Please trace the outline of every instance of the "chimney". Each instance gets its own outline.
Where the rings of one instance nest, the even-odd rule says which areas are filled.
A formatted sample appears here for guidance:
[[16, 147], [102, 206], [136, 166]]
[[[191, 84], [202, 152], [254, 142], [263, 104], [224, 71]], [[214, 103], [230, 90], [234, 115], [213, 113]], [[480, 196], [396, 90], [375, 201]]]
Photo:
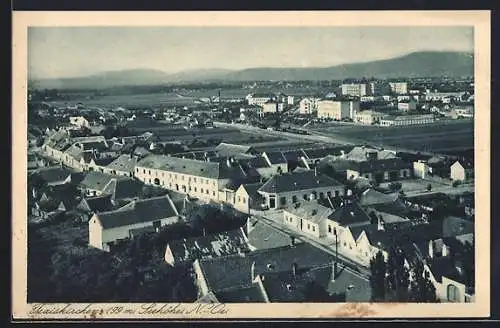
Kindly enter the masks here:
[[295, 236], [292, 236], [291, 234], [290, 239], [290, 246], [293, 246], [291, 247], [295, 246]]
[[382, 220], [382, 216], [380, 215], [379, 214], [377, 225], [377, 230], [379, 231], [383, 231], [384, 229], [384, 225]]
[[255, 272], [255, 261], [253, 261], [251, 265], [251, 282], [252, 282], [256, 279]]
[[430, 240], [428, 246], [428, 254], [431, 259], [434, 257], [434, 244], [433, 240]]
[[292, 264], [292, 273], [293, 277], [296, 277], [298, 268], [298, 264], [295, 262], [293, 263]]
[[442, 250], [442, 256], [444, 257], [449, 255], [449, 249], [447, 245], [443, 243]]
[[332, 261], [331, 268], [332, 269], [331, 276], [331, 281], [334, 282], [335, 282], [335, 281], [337, 277], [336, 266], [335, 261], [336, 260]]
[[317, 170], [317, 166], [315, 166], [314, 169], [314, 175], [317, 176], [318, 174]]
[[232, 166], [231, 163], [230, 159], [228, 158], [227, 157], [226, 163], [227, 167], [231, 168], [230, 167]]

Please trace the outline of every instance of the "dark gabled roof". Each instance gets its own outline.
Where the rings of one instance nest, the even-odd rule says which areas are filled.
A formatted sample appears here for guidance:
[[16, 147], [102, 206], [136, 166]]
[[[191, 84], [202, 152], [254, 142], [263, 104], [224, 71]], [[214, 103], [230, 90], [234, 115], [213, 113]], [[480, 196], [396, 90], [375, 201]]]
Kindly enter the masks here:
[[428, 266], [436, 280], [441, 283], [443, 277], [445, 277], [461, 283], [465, 284], [467, 279], [462, 267], [462, 272], [459, 271], [455, 262], [452, 257], [446, 256], [448, 257], [435, 257], [427, 261]]
[[138, 223], [152, 222], [161, 219], [177, 217], [177, 211], [174, 207], [168, 196], [158, 197], [140, 200], [135, 200], [121, 208], [114, 211], [104, 212], [97, 214], [100, 222], [104, 229], [109, 229], [117, 227], [132, 225]]
[[342, 226], [359, 225], [370, 223], [370, 218], [364, 210], [360, 206], [357, 202], [353, 201], [347, 201], [349, 202], [344, 202], [344, 204], [334, 210], [334, 212], [327, 218], [336, 222]]
[[247, 252], [249, 251], [244, 235], [241, 229], [234, 230], [193, 238], [170, 241], [167, 247], [169, 247], [176, 264], [203, 258], [212, 258]]
[[452, 216], [447, 216], [449, 217], [444, 218], [442, 222], [442, 233], [443, 237], [451, 237], [475, 232], [474, 231], [474, 223], [466, 219], [461, 218]]
[[80, 183], [80, 187], [81, 186], [87, 189], [98, 190], [102, 190], [112, 179], [116, 178], [116, 176], [96, 171], [91, 171], [87, 173], [86, 173], [83, 179]]
[[257, 191], [263, 186], [263, 183], [250, 183], [246, 184], [242, 184], [243, 188], [245, 189], [249, 196], [254, 198], [260, 196]]
[[[250, 216], [248, 224], [249, 229], [248, 234], [248, 243], [256, 249], [269, 249], [282, 247], [287, 246], [291, 244], [291, 237], [290, 235], [279, 230], [265, 222], [254, 218]], [[295, 238], [295, 243], [297, 244], [301, 242], [299, 239]]]
[[108, 148], [105, 142], [103, 141], [92, 141], [90, 142], [83, 142], [80, 144], [84, 147], [83, 148], [84, 151], [89, 150], [106, 151]]
[[256, 283], [252, 283], [245, 286], [237, 287], [215, 292], [216, 299], [223, 303], [263, 303], [267, 302], [265, 291], [260, 284]]
[[144, 184], [140, 181], [133, 178], [119, 177], [115, 177], [108, 182], [108, 184], [102, 189], [102, 193], [112, 195], [114, 199], [126, 199], [138, 197], [142, 191]]
[[306, 157], [306, 155], [301, 148], [296, 150], [282, 151], [284, 152], [282, 152], [287, 161], [297, 161], [301, 159], [299, 158]]
[[403, 169], [409, 169], [411, 166], [411, 164], [403, 161], [403, 160], [396, 158], [392, 159], [387, 159], [375, 160], [360, 162], [349, 162], [348, 168], [351, 170], [362, 173], [366, 173], [378, 171], [398, 170]]
[[282, 272], [291, 271], [293, 263], [297, 264], [299, 268], [310, 268], [330, 263], [332, 259], [331, 255], [316, 248], [306, 243], [302, 243], [295, 246], [289, 246], [278, 248], [254, 251], [245, 255], [235, 255], [210, 259], [206, 259], [199, 261], [200, 266], [202, 270], [209, 289], [215, 291], [238, 286], [245, 286], [252, 282], [251, 271], [252, 263], [255, 263], [255, 274], [265, 274], [271, 272]]
[[293, 191], [306, 190], [329, 187], [342, 186], [339, 182], [323, 174], [318, 173], [317, 175], [315, 171], [306, 171], [302, 172], [284, 173], [275, 175], [264, 184], [259, 190], [259, 192], [270, 193], [279, 193]]
[[329, 218], [333, 213], [333, 209], [322, 205], [318, 203], [314, 202], [305, 202], [301, 203], [296, 203], [295, 206], [292, 206], [284, 210], [285, 211], [303, 219], [314, 223], [321, 224], [325, 220]]
[[473, 170], [474, 168], [474, 163], [472, 161], [458, 160], [453, 163], [454, 165], [457, 161], [464, 169], [469, 170]]
[[83, 206], [88, 210], [92, 212], [97, 212], [95, 213], [109, 211], [113, 208], [113, 204], [111, 200], [111, 195], [103, 195], [105, 196], [100, 196], [82, 199], [82, 201], [81, 205]]
[[40, 177], [44, 182], [49, 183], [63, 181], [68, 178], [71, 174], [71, 171], [65, 168], [57, 166], [57, 167], [40, 168], [33, 173], [36, 176]]
[[114, 161], [114, 158], [108, 157], [104, 157], [102, 158], [98, 158], [94, 159], [94, 163], [98, 166], [107, 166]]
[[277, 151], [279, 152], [267, 152], [265, 153], [271, 164], [283, 164], [287, 163], [287, 160], [281, 151]]
[[257, 156], [252, 158], [241, 160], [244, 163], [253, 168], [259, 169], [260, 168], [268, 168], [270, 167], [268, 163], [264, 157], [260, 156]]

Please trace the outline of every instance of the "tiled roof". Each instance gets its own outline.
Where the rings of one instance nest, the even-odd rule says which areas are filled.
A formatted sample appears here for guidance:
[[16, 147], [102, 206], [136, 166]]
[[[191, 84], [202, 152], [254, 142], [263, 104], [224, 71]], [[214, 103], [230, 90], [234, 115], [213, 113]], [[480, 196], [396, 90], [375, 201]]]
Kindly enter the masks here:
[[466, 278], [465, 273], [462, 268], [462, 272], [459, 271], [456, 264], [451, 257], [435, 257], [427, 262], [428, 265], [434, 277], [438, 282], [442, 282], [442, 278], [444, 277], [455, 280], [460, 283], [466, 283]]
[[57, 166], [57, 167], [40, 168], [33, 173], [36, 176], [40, 177], [44, 182], [49, 183], [63, 181], [71, 175], [71, 171], [65, 168]]
[[282, 152], [287, 161], [296, 161], [300, 160], [300, 158], [305, 157], [306, 157], [306, 155], [302, 149], [297, 149], [299, 150], [291, 150]]
[[251, 146], [246, 145], [241, 145], [225, 143], [223, 142], [218, 145], [215, 149], [221, 156], [230, 156], [238, 154], [247, 154], [254, 150]]
[[235, 229], [237, 230], [228, 231], [204, 236], [172, 241], [168, 243], [167, 247], [170, 249], [175, 264], [182, 263], [188, 261], [193, 261], [200, 258], [212, 258], [247, 252], [249, 249], [243, 233], [241, 229]]
[[137, 157], [124, 154], [123, 154], [107, 165], [107, 168], [111, 170], [121, 171], [128, 172], [133, 172], [135, 168], [135, 166], [137, 162]]
[[409, 169], [412, 165], [400, 159], [395, 158], [393, 159], [381, 159], [369, 161], [359, 162], [350, 162], [348, 168], [357, 172], [364, 173], [379, 171], [397, 170], [404, 169]]
[[312, 160], [321, 159], [327, 156], [332, 155], [337, 156], [341, 154], [341, 150], [345, 150], [345, 147], [323, 147], [321, 148], [313, 148], [303, 149], [308, 159]]
[[237, 287], [219, 291], [215, 293], [216, 299], [223, 303], [262, 303], [267, 302], [265, 291], [260, 284], [256, 283], [252, 283], [245, 286], [239, 286]]
[[305, 202], [301, 203], [296, 203], [295, 206], [291, 206], [284, 211], [295, 215], [308, 221], [313, 222], [320, 224], [331, 215], [334, 213], [333, 209], [326, 207], [314, 202]]
[[109, 229], [117, 227], [127, 226], [139, 223], [144, 223], [151, 222], [162, 219], [177, 217], [177, 212], [167, 195], [162, 197], [158, 197], [141, 200], [134, 200], [129, 204], [115, 211], [104, 212], [97, 214], [100, 222], [104, 229]]
[[247, 184], [242, 184], [249, 196], [252, 197], [260, 196], [257, 192], [262, 186], [264, 184], [260, 183], [249, 183]]
[[350, 152], [346, 154], [345, 159], [349, 160], [358, 161], [366, 161], [368, 153], [375, 152], [377, 153], [377, 159], [393, 159], [397, 157], [391, 152], [384, 150], [381, 151], [373, 148], [358, 146], [359, 147], [354, 147]]
[[210, 259], [204, 259], [199, 262], [210, 290], [214, 291], [239, 286], [244, 286], [252, 282], [251, 271], [252, 263], [255, 262], [255, 274], [265, 274], [269, 272], [282, 272], [291, 271], [293, 263], [297, 264], [298, 268], [308, 268], [320, 266], [331, 262], [332, 256], [306, 243], [302, 243], [292, 247], [290, 246], [256, 251], [243, 255], [235, 255]]
[[460, 235], [464, 234], [473, 233], [474, 231], [474, 223], [468, 220], [462, 218], [451, 216], [447, 216], [449, 217], [444, 218], [442, 222], [442, 231], [444, 237], [448, 237]]
[[[248, 225], [249, 229], [248, 236], [248, 243], [256, 249], [258, 250], [262, 249], [266, 249], [277, 248], [287, 246], [291, 244], [291, 236], [279, 230], [268, 224], [264, 221], [259, 220], [251, 217]], [[294, 242], [297, 244], [301, 242], [297, 237]]]
[[365, 211], [361, 208], [357, 202], [353, 201], [344, 202], [344, 204], [334, 210], [334, 211], [330, 216], [329, 214], [329, 219], [343, 226], [355, 225], [364, 224], [370, 223], [370, 218]]
[[260, 192], [269, 193], [279, 193], [293, 191], [306, 190], [329, 187], [342, 186], [339, 182], [323, 174], [317, 174], [313, 171], [307, 171], [303, 172], [285, 173], [275, 175], [264, 184], [259, 190]]
[[226, 164], [178, 158], [174, 157], [157, 155], [150, 155], [141, 160], [137, 164], [137, 166], [142, 167], [168, 171], [198, 176], [206, 178], [219, 179], [229, 179], [235, 177], [241, 177], [241, 168], [237, 167], [228, 168]]
[[136, 179], [131, 178], [117, 177], [112, 178], [101, 191], [105, 194], [112, 195], [114, 199], [126, 199], [138, 197], [142, 191], [144, 184]]
[[86, 173], [83, 179], [80, 183], [81, 186], [87, 189], [97, 190], [101, 191], [113, 178], [116, 178], [116, 176], [109, 174], [103, 173], [96, 171], [91, 171], [87, 173]]
[[265, 158], [261, 156], [258, 156], [247, 159], [245, 159], [241, 160], [241, 162], [253, 168], [257, 168], [255, 169], [262, 168], [268, 168], [270, 167]]
[[277, 151], [279, 152], [266, 152], [265, 154], [266, 156], [269, 160], [271, 164], [283, 164], [287, 163], [287, 160], [281, 151]]
[[395, 202], [399, 197], [399, 193], [393, 193], [387, 194], [371, 188], [366, 190], [362, 193], [360, 198], [360, 202], [359, 202], [361, 206], [369, 206], [379, 204], [390, 204]]
[[105, 196], [100, 196], [82, 199], [81, 205], [85, 208], [83, 209], [93, 212], [102, 212], [111, 210], [113, 206], [110, 195], [103, 195]]

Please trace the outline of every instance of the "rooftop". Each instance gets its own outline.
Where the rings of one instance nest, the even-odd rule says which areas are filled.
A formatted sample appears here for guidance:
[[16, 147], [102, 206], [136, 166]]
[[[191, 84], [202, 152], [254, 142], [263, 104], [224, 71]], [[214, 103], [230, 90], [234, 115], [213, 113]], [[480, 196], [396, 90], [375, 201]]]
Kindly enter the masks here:
[[315, 202], [306, 202], [302, 203], [296, 203], [295, 206], [291, 206], [284, 211], [295, 215], [308, 221], [314, 222], [320, 224], [326, 219], [333, 214], [334, 210], [328, 207], [323, 206]]
[[[265, 222], [252, 217], [249, 218], [248, 227], [249, 231], [248, 233], [248, 243], [253, 247], [258, 250], [263, 249], [269, 249], [283, 247], [287, 246], [291, 244], [291, 236], [277, 229]], [[297, 244], [301, 242], [299, 239], [295, 239], [295, 243]]]
[[264, 184], [259, 190], [259, 192], [268, 193], [280, 193], [293, 191], [306, 190], [339, 186], [341, 186], [341, 183], [323, 174], [317, 173], [314, 171], [305, 171], [301, 172], [285, 173], [275, 175]]

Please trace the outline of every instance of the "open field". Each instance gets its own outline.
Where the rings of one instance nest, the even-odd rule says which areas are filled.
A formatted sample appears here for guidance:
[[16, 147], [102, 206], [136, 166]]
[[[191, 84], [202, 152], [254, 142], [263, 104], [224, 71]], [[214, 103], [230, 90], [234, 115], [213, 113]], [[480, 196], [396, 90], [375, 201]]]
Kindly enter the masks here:
[[160, 141], [164, 142], [169, 141], [181, 141], [188, 142], [194, 139], [203, 140], [219, 140], [230, 143], [245, 144], [281, 141], [283, 138], [265, 135], [249, 132], [243, 132], [236, 129], [217, 128], [205, 129], [183, 129], [179, 127], [174, 128], [170, 125], [155, 124], [151, 126], [135, 127], [131, 129], [138, 134], [148, 131], [159, 137]]
[[474, 148], [474, 123], [471, 121], [457, 121], [453, 122], [442, 122], [434, 124], [418, 126], [390, 127], [346, 125], [338, 125], [327, 127], [310, 129], [329, 136], [337, 136], [353, 140], [353, 142], [361, 143], [365, 142], [377, 145], [399, 147], [423, 151], [442, 152], [447, 152], [462, 151]]

